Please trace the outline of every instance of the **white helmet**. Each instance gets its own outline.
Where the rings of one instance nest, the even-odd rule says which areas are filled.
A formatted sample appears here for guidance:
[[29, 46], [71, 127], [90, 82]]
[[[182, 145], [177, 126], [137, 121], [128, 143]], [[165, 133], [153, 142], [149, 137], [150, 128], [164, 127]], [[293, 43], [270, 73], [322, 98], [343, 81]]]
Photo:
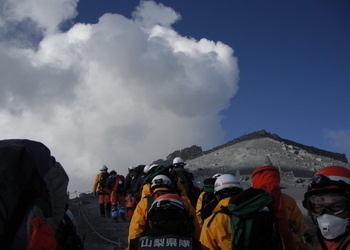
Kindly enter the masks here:
[[107, 166], [105, 165], [103, 165], [100, 170], [100, 171], [104, 171], [108, 170]]
[[132, 166], [128, 167], [128, 169], [129, 171], [134, 170], [135, 170], [136, 167], [135, 166]]
[[151, 189], [153, 189], [159, 187], [171, 187], [172, 185], [171, 181], [168, 176], [162, 175], [159, 175], [155, 176], [152, 180], [151, 185]]
[[242, 188], [237, 178], [234, 176], [230, 174], [225, 174], [216, 179], [214, 186], [214, 193], [216, 193], [222, 190], [232, 188], [237, 188], [242, 189]]
[[159, 164], [152, 164], [149, 168], [149, 170], [148, 171], [155, 167], [159, 166]]
[[173, 159], [173, 165], [186, 165], [186, 164], [182, 158], [181, 157], [177, 157]]
[[212, 178], [216, 178], [215, 179], [219, 178], [222, 174], [221, 173], [217, 173], [213, 175]]
[[144, 169], [143, 170], [144, 173], [148, 173], [148, 171], [149, 171], [151, 166], [149, 165], [145, 165]]

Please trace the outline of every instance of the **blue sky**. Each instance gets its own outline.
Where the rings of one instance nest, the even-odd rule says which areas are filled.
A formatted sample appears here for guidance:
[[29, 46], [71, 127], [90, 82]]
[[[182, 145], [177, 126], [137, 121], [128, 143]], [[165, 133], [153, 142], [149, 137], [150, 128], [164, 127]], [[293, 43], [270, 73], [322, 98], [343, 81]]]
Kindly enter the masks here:
[[[174, 29], [182, 35], [197, 39], [206, 38], [210, 40], [223, 42], [233, 48], [234, 54], [238, 59], [239, 73], [239, 89], [232, 99], [230, 107], [220, 113], [225, 117], [221, 122], [227, 133], [225, 140], [231, 140], [244, 134], [263, 129], [287, 139], [323, 149], [343, 153], [350, 153], [350, 119], [348, 115], [350, 104], [350, 24], [350, 1], [344, 1], [215, 1], [176, 1], [156, 1], [172, 8], [181, 15], [182, 19], [173, 25]], [[80, 22], [96, 22], [103, 13], [117, 13], [129, 17], [140, 1], [117, 1], [103, 0], [101, 1], [80, 1], [78, 5], [79, 14], [76, 20]]]
[[264, 129], [283, 138], [330, 151], [350, 154], [349, 94], [350, 70], [350, 1], [272, 1], [265, 3], [254, 1], [164, 0], [160, 1], [74, 0], [48, 0], [41, 2], [34, 0], [5, 0], [0, 15], [0, 132], [1, 138], [27, 138], [44, 142], [66, 169], [71, 179], [70, 190], [90, 190], [94, 176], [103, 164], [124, 174], [128, 166], [148, 163], [166, 156], [173, 151], [194, 145], [200, 146], [206, 150], [248, 133]]

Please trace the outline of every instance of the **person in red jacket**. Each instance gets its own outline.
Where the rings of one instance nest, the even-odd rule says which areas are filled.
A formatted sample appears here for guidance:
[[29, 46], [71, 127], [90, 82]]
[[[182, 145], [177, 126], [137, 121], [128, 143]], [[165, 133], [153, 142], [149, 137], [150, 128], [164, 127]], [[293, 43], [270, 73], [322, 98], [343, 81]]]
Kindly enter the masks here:
[[350, 170], [347, 168], [339, 166], [328, 166], [318, 171], [313, 177], [307, 191], [304, 196], [303, 205], [309, 212], [312, 220], [317, 229], [317, 235], [320, 244], [316, 248], [317, 250], [322, 249], [340, 250], [345, 249], [349, 250], [350, 234], [350, 181]]

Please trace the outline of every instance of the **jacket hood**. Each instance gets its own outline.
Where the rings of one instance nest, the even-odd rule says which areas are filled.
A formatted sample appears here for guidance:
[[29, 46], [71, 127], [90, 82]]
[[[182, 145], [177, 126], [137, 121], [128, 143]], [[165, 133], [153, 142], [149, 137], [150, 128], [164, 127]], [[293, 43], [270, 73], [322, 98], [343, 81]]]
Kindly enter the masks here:
[[267, 189], [277, 187], [279, 188], [280, 184], [280, 174], [276, 167], [272, 166], [264, 166], [258, 168], [253, 171], [252, 176], [252, 186], [253, 188], [262, 189]]

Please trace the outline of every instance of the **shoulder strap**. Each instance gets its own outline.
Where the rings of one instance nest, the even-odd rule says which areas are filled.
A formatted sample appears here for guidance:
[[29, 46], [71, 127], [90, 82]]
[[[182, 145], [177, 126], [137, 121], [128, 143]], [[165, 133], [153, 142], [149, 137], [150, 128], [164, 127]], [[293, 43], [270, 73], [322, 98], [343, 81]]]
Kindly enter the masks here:
[[338, 250], [345, 250], [349, 244], [350, 242], [350, 235], [348, 235], [342, 242], [340, 246], [339, 245]]
[[207, 203], [205, 205], [204, 200], [205, 202], [205, 197], [206, 195], [210, 195], [209, 193], [205, 193], [203, 199], [202, 206], [200, 210], [197, 212], [201, 212], [207, 207], [214, 202], [215, 202], [215, 198], [212, 199]]
[[214, 219], [215, 217], [218, 213], [222, 213], [230, 216], [232, 215], [232, 212], [229, 211], [227, 207], [223, 206], [222, 205], [220, 210], [215, 212], [209, 221], [207, 225], [207, 227], [209, 227], [211, 223]]
[[148, 212], [154, 200], [154, 197], [152, 195], [148, 195], [150, 196], [143, 197], [147, 199], [147, 212]]

